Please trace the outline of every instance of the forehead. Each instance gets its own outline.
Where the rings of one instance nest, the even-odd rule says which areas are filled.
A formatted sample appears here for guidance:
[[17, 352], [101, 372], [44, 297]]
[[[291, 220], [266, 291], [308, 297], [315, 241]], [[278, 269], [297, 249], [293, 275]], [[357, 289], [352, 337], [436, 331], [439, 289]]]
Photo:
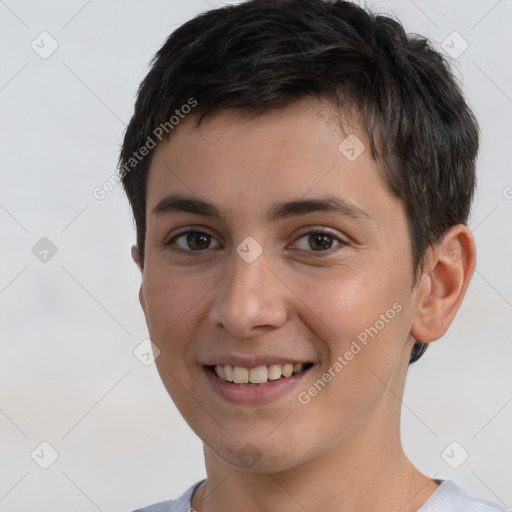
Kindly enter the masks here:
[[370, 156], [364, 131], [356, 116], [347, 111], [343, 116], [331, 103], [315, 98], [306, 98], [285, 106], [258, 114], [232, 109], [226, 109], [215, 111], [206, 116], [200, 126], [196, 126], [197, 114], [186, 115], [174, 129], [169, 140], [163, 142], [156, 148], [148, 178], [147, 197], [148, 213], [165, 195], [176, 192], [208, 198], [218, 204], [235, 207], [239, 210], [256, 212], [266, 204], [279, 202], [285, 197], [309, 197], [337, 193], [350, 197], [352, 203], [357, 204], [365, 196], [374, 203], [381, 203], [387, 191], [377, 164]]
[[[198, 127], [196, 123], [200, 114], [192, 113], [181, 119], [172, 132], [169, 140], [159, 145], [156, 151], [161, 152], [165, 146], [171, 146], [183, 153], [192, 147], [204, 146], [204, 150], [199, 153], [203, 155], [214, 146], [223, 146], [231, 141], [235, 141], [247, 148], [247, 143], [266, 142], [266, 152], [261, 156], [275, 157], [273, 149], [278, 149], [281, 154], [288, 148], [299, 154], [318, 147], [321, 138], [324, 143], [324, 149], [338, 149], [338, 143], [349, 135], [355, 135], [360, 142], [360, 150], [365, 147], [367, 138], [362, 121], [355, 108], [348, 105], [346, 109], [340, 110], [331, 102], [321, 97], [312, 97], [308, 96], [278, 108], [261, 111], [227, 108], [214, 110], [205, 116]], [[229, 157], [237, 156], [238, 145], [229, 148]], [[221, 148], [217, 147], [217, 155]]]

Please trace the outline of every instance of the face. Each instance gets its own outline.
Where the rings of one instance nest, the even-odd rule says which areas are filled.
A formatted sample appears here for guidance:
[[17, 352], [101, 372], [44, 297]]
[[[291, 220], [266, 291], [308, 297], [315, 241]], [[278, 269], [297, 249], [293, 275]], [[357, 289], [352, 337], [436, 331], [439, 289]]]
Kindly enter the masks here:
[[[151, 338], [160, 351], [156, 364], [164, 385], [185, 419], [210, 450], [224, 463], [250, 470], [281, 471], [329, 453], [344, 453], [366, 439], [383, 439], [398, 418], [401, 394], [413, 341], [410, 334], [417, 302], [417, 291], [412, 289], [412, 257], [405, 213], [401, 202], [390, 193], [367, 149], [357, 156], [366, 138], [356, 122], [340, 124], [333, 106], [312, 98], [254, 117], [230, 109], [210, 114], [197, 129], [192, 114], [181, 121], [170, 140], [156, 148], [148, 178], [145, 258], [140, 296]], [[354, 139], [343, 140], [352, 133], [361, 141], [354, 146]]]

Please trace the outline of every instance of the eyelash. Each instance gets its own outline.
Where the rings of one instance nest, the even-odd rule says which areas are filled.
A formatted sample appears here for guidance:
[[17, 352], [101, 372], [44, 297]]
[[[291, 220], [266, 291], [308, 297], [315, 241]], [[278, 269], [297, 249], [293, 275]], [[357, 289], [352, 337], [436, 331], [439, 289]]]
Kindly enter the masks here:
[[[344, 246], [348, 245], [348, 242], [340, 238], [336, 234], [325, 228], [315, 228], [300, 235], [297, 239], [298, 240], [305, 237], [318, 234], [321, 235], [327, 235], [339, 244], [326, 250], [314, 251], [308, 251], [304, 249], [298, 249], [301, 251], [311, 252], [310, 257], [323, 257], [328, 256], [335, 252], [336, 248], [340, 249]], [[173, 252], [180, 254], [202, 253], [206, 250], [187, 250], [170, 246], [173, 242], [182, 237], [191, 234], [202, 234], [211, 238], [215, 238], [209, 233], [199, 229], [193, 229], [179, 233], [174, 236], [163, 245], [171, 248]]]

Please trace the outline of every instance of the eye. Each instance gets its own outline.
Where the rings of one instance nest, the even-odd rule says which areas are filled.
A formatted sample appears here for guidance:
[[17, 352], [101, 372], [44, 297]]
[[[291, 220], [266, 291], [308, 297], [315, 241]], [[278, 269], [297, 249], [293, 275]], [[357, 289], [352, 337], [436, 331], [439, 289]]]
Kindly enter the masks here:
[[[179, 253], [184, 253], [203, 252], [207, 249], [217, 248], [221, 247], [220, 243], [211, 235], [207, 232], [195, 229], [186, 231], [173, 236], [165, 245], [169, 247], [173, 251]], [[322, 253], [331, 252], [330, 249], [347, 245], [347, 242], [328, 230], [318, 228], [307, 232], [300, 236], [297, 240], [291, 247], [294, 249], [304, 250], [310, 252]]]
[[[195, 230], [190, 230], [172, 237], [166, 244], [167, 246], [171, 246], [171, 250], [178, 252], [198, 252], [207, 249], [220, 247], [220, 244], [210, 234], [203, 231]], [[214, 247], [210, 245], [213, 240], [218, 244]], [[178, 248], [173, 248], [172, 244], [176, 244]]]
[[348, 244], [335, 234], [325, 229], [316, 229], [308, 232], [299, 237], [293, 245], [293, 248], [309, 251], [318, 252], [326, 252], [333, 247], [344, 246]]

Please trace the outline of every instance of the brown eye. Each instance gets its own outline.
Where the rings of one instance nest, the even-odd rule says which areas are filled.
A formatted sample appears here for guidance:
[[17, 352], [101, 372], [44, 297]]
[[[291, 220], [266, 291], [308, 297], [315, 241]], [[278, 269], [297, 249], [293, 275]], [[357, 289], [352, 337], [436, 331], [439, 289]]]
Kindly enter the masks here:
[[[174, 237], [165, 245], [171, 246], [172, 250], [179, 252], [185, 252], [202, 251], [206, 249], [220, 247], [220, 244], [209, 234], [205, 232], [189, 230]], [[218, 244], [212, 248], [212, 241]], [[172, 248], [173, 244], [177, 246], [177, 248]]]
[[207, 248], [210, 242], [211, 237], [203, 233], [189, 233], [186, 238], [186, 245], [193, 250], [199, 250]]
[[297, 242], [293, 244], [295, 248], [311, 252], [326, 252], [330, 249], [339, 246], [344, 246], [348, 243], [329, 231], [323, 230], [315, 230], [306, 233], [298, 238]]
[[315, 250], [323, 250], [330, 249], [333, 243], [333, 237], [327, 234], [316, 233], [309, 235], [308, 242], [311, 248]]

